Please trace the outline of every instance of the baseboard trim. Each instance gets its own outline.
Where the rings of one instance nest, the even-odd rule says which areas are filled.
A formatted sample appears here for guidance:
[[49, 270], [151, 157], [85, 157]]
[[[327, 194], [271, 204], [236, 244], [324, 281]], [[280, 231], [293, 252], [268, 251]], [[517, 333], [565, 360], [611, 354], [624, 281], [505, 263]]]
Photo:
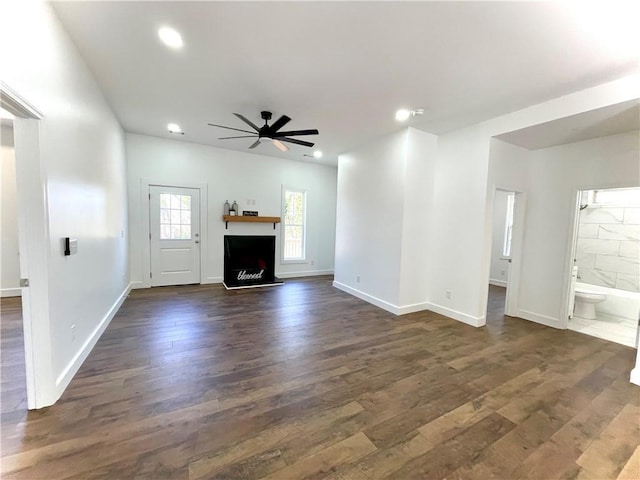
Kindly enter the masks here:
[[486, 317], [475, 317], [453, 309], [436, 304], [432, 303], [428, 303], [427, 306], [428, 309], [434, 312], [447, 317], [461, 322], [474, 327], [480, 327], [486, 325]]
[[207, 277], [203, 282], [202, 280], [201, 284], [219, 284], [223, 283], [223, 277]]
[[149, 286], [145, 285], [145, 283], [141, 281], [133, 281], [135, 282], [131, 282], [130, 285], [131, 289], [138, 289], [149, 288]]
[[526, 310], [520, 309], [517, 314], [517, 317], [547, 326], [559, 329], [563, 329], [560, 320], [555, 318], [533, 312]]
[[275, 272], [276, 277], [283, 278], [290, 278], [307, 277], [329, 275], [333, 275], [335, 270], [313, 270], [309, 271], [287, 272]]
[[403, 315], [420, 311], [427, 310], [429, 305], [426, 302], [400, 306], [395, 305], [371, 295], [336, 281], [333, 281], [332, 285], [337, 288], [360, 299], [376, 306], [397, 316]]
[[507, 287], [507, 282], [502, 280], [494, 279], [489, 279], [489, 284], [492, 285], [500, 287]]
[[22, 296], [22, 289], [20, 288], [2, 288], [4, 289], [0, 289], [0, 298], [9, 297], [18, 297]]
[[64, 370], [56, 380], [57, 398], [59, 398], [90, 353], [95, 345], [114, 317], [133, 287], [131, 282], [128, 285], [112, 306], [92, 333]]
[[351, 287], [347, 285], [341, 283], [334, 280], [332, 284], [334, 287], [358, 298], [374, 305], [396, 315], [399, 315], [399, 307], [396, 306], [390, 303]]
[[636, 367], [631, 371], [630, 378], [630, 382], [636, 385], [640, 386], [640, 367]]

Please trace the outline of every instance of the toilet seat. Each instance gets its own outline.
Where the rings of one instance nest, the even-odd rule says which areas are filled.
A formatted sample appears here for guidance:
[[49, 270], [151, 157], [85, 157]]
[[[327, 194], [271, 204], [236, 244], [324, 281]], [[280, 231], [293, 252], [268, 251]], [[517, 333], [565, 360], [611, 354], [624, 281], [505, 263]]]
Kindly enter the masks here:
[[606, 299], [606, 295], [604, 294], [592, 292], [588, 292], [579, 290], [575, 290], [575, 293], [576, 297], [586, 300], [604, 300]]

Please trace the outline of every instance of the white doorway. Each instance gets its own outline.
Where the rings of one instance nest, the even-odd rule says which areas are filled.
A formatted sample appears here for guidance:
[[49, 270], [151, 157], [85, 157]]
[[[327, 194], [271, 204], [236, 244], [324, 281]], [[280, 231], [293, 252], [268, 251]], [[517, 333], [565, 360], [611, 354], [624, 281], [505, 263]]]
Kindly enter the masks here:
[[196, 188], [191, 188], [149, 185], [149, 202], [150, 276], [151, 286], [158, 286], [196, 284], [201, 283], [201, 259], [200, 210], [200, 190]]
[[[504, 306], [499, 315], [518, 316], [518, 289], [520, 273], [520, 259], [523, 237], [526, 194], [512, 189], [496, 187], [494, 194], [494, 201], [493, 205], [491, 254], [488, 283], [491, 296], [504, 298]], [[488, 302], [489, 310], [496, 307]]]

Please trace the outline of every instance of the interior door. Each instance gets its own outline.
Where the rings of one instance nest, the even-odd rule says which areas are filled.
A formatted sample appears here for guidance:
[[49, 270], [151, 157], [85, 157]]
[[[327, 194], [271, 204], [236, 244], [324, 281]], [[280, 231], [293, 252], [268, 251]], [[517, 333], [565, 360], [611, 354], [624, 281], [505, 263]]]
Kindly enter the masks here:
[[151, 263], [151, 286], [178, 285], [200, 283], [200, 190], [192, 188], [150, 186], [149, 196], [150, 202], [150, 241]]

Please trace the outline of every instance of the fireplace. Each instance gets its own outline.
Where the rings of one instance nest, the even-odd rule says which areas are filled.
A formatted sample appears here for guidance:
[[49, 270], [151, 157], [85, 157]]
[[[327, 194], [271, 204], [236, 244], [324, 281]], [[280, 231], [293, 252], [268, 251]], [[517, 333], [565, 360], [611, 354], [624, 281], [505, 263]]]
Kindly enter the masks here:
[[276, 285], [281, 285], [282, 281], [275, 277], [275, 236], [251, 236], [225, 235], [224, 240], [224, 286], [229, 289]]

